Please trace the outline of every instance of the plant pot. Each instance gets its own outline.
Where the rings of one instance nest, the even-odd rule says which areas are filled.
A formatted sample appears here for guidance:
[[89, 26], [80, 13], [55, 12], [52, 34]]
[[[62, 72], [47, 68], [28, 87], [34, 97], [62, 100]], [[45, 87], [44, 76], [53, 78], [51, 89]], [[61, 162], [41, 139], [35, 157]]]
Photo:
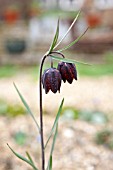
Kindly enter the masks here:
[[5, 20], [8, 24], [12, 24], [13, 23], [19, 19], [20, 15], [19, 11], [13, 10], [6, 10], [4, 14], [4, 18]]
[[11, 39], [12, 40], [7, 40], [6, 43], [6, 48], [9, 53], [13, 54], [20, 53], [24, 52], [26, 48], [26, 44], [25, 40]]
[[94, 27], [99, 26], [101, 23], [101, 19], [99, 15], [93, 14], [89, 14], [86, 19], [87, 19], [87, 22], [90, 28], [91, 26], [91, 28]]

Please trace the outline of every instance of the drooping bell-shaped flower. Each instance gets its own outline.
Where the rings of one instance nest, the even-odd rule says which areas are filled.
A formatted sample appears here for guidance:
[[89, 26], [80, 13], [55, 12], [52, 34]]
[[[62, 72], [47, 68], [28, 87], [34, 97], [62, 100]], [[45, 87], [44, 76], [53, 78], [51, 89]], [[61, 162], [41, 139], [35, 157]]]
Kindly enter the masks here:
[[56, 93], [58, 90], [60, 93], [61, 79], [61, 75], [59, 71], [60, 70], [58, 70], [55, 68], [49, 68], [48, 70], [47, 68], [44, 72], [42, 76], [42, 81], [43, 87], [45, 90], [46, 95], [49, 91], [50, 90], [54, 93]]
[[64, 82], [65, 84], [66, 80], [71, 84], [73, 81], [73, 79], [77, 80], [77, 72], [75, 64], [71, 63], [61, 62], [58, 64], [57, 70], [58, 69], [61, 74], [62, 79]]

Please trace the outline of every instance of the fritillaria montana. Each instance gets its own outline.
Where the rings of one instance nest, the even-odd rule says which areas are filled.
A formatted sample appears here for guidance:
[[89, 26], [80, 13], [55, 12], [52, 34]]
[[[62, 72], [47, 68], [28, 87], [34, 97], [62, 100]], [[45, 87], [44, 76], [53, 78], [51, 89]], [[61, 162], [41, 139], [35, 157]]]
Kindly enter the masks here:
[[49, 68], [45, 70], [42, 76], [42, 81], [43, 87], [45, 90], [46, 95], [49, 91], [50, 90], [54, 93], [56, 93], [58, 91], [60, 92], [61, 83], [62, 79], [64, 83], [65, 83], [67, 79], [67, 82], [71, 84], [73, 81], [73, 79], [77, 80], [77, 72], [75, 64], [63, 62], [62, 62], [58, 63], [58, 65], [57, 69], [55, 68]]
[[48, 70], [47, 68], [44, 72], [42, 76], [42, 81], [43, 87], [45, 90], [46, 95], [49, 91], [50, 90], [54, 93], [56, 93], [58, 90], [60, 93], [61, 79], [61, 75], [59, 71], [60, 70], [58, 70], [55, 68], [49, 68]]
[[68, 83], [70, 83], [70, 85], [73, 81], [73, 79], [77, 80], [77, 72], [75, 64], [63, 62], [60, 62], [58, 65], [57, 69], [60, 71], [62, 79], [64, 82], [65, 83], [67, 79]]

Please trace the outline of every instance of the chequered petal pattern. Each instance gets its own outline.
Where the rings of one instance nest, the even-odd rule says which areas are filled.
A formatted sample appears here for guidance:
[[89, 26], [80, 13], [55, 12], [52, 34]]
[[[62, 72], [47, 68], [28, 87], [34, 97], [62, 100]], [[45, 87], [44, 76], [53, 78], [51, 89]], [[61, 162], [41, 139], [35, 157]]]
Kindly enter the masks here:
[[46, 95], [49, 91], [50, 90], [54, 93], [56, 93], [58, 90], [60, 93], [61, 81], [61, 75], [59, 71], [60, 70], [58, 70], [55, 68], [49, 68], [48, 70], [47, 68], [44, 72], [42, 76], [42, 81], [43, 87], [45, 90]]
[[73, 64], [72, 63], [60, 62], [58, 65], [57, 69], [58, 69], [61, 74], [62, 79], [64, 82], [65, 83], [67, 79], [68, 83], [70, 83], [70, 85], [73, 81], [73, 79], [77, 80], [77, 73], [76, 66]]

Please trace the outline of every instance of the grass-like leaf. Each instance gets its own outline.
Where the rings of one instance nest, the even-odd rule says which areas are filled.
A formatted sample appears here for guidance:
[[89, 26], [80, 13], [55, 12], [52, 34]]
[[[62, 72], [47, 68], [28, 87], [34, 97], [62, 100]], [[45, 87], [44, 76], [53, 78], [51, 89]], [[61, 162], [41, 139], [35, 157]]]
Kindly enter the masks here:
[[58, 20], [56, 32], [53, 40], [48, 53], [50, 53], [54, 48], [57, 42], [59, 34], [59, 20]]
[[68, 49], [79, 41], [87, 31], [89, 29], [87, 28], [83, 33], [82, 35], [81, 35], [76, 39], [68, 45], [63, 48], [58, 50], [58, 52], [61, 52]]
[[26, 153], [26, 154], [30, 162], [34, 165], [35, 165], [29, 153], [28, 152], [27, 150]]
[[50, 155], [48, 168], [47, 170], [52, 170], [52, 155]]
[[14, 151], [9, 145], [10, 144], [7, 144], [9, 148], [13, 153], [16, 157], [17, 157], [31, 166], [33, 166], [31, 167], [35, 170], [38, 170], [32, 162], [19, 154]]
[[80, 64], [87, 65], [91, 66], [91, 64], [85, 63], [78, 61], [70, 59], [58, 57], [56, 56], [50, 55], [53, 59], [65, 62], [69, 63]]
[[54, 149], [55, 144], [58, 132], [58, 122], [57, 122], [54, 135], [53, 140], [52, 147], [51, 148], [50, 155], [48, 163], [47, 170], [52, 170], [52, 156]]
[[55, 130], [55, 135], [54, 133], [53, 141], [51, 149], [50, 156], [53, 154], [55, 144], [58, 131], [58, 122], [57, 122]]
[[57, 114], [52, 128], [49, 136], [47, 141], [45, 145], [45, 149], [51, 137], [54, 132], [59, 119], [62, 109], [64, 101], [64, 98], [63, 98], [61, 103]]
[[40, 128], [31, 110], [24, 98], [20, 92], [15, 84], [16, 83], [13, 83], [16, 90], [19, 96], [27, 111], [31, 116], [35, 123], [40, 133]]
[[74, 25], [78, 18], [81, 12], [80, 10], [77, 15], [70, 26], [67, 31], [61, 39], [56, 45], [54, 48], [54, 49], [57, 48], [66, 37]]

